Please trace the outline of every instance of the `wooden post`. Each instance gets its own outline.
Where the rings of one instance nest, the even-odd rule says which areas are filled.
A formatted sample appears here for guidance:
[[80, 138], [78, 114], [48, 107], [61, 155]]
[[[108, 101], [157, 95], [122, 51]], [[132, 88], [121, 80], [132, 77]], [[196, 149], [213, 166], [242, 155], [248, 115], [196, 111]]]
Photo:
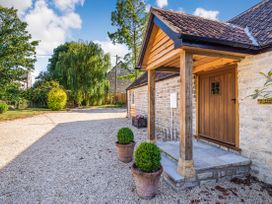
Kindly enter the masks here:
[[154, 143], [156, 142], [155, 131], [155, 70], [148, 70], [148, 139], [149, 141]]
[[178, 163], [177, 171], [186, 178], [190, 178], [195, 177], [195, 171], [193, 159], [193, 146], [192, 142], [193, 142], [192, 119], [192, 99], [193, 95], [192, 91], [192, 86], [193, 74], [192, 76], [193, 63], [192, 54], [182, 50], [180, 56], [180, 157]]

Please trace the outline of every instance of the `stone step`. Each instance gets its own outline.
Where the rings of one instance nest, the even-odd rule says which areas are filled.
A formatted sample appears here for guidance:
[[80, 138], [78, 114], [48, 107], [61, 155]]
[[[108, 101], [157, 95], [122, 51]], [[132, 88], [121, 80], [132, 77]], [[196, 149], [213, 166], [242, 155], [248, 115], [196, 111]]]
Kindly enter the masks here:
[[[178, 162], [179, 154], [179, 150], [178, 143], [169, 141], [170, 142], [157, 142], [157, 145], [160, 149], [162, 154], [170, 159], [176, 163]], [[172, 145], [176, 145], [174, 147], [174, 149]]]
[[194, 142], [194, 158], [196, 174], [195, 178], [185, 178], [176, 172], [179, 155], [179, 144], [176, 142], [169, 141], [171, 142], [158, 142], [157, 144], [161, 151], [162, 158], [161, 162], [164, 169], [163, 178], [173, 189], [177, 191], [185, 189], [189, 187], [206, 184], [219, 182], [229, 180], [236, 177], [242, 178], [248, 175], [250, 171], [250, 167], [251, 161], [248, 159], [238, 154], [232, 153], [204, 143], [198, 142]]
[[184, 181], [184, 177], [179, 174], [176, 170], [177, 169], [177, 165], [176, 162], [175, 162], [167, 157], [168, 156], [162, 155], [161, 163], [164, 169], [164, 174], [165, 174], [172, 180], [176, 183], [179, 183]]

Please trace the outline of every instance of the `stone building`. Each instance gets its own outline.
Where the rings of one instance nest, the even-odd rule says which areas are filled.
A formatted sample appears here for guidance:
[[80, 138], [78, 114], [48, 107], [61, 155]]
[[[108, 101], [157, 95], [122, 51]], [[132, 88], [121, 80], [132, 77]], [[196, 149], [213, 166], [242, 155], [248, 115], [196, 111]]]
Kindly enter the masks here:
[[[148, 140], [157, 143], [164, 155], [171, 157], [168, 162], [163, 158], [166, 178], [171, 185], [177, 187], [185, 184], [180, 184], [178, 178], [184, 182], [190, 179], [199, 184], [218, 181], [244, 175], [249, 172], [260, 180], [272, 184], [272, 105], [270, 100], [259, 100], [249, 97], [257, 89], [263, 86], [267, 79], [259, 73], [267, 73], [272, 70], [272, 14], [272, 0], [265, 0], [225, 23], [206, 19], [178, 12], [152, 8], [146, 35], [140, 56], [138, 66], [146, 73], [134, 81], [128, 88], [128, 116], [132, 117], [138, 114], [144, 114], [148, 119]], [[206, 150], [200, 150], [199, 141], [220, 149], [227, 154], [249, 159], [250, 169], [247, 173], [246, 167], [237, 165], [234, 158], [226, 157], [219, 162], [217, 154], [207, 154]], [[211, 168], [200, 169], [200, 162], [210, 164], [216, 160], [218, 163]], [[208, 156], [201, 160], [197, 158], [201, 152]], [[171, 166], [177, 169], [175, 173], [169, 170]], [[230, 167], [224, 163], [230, 159]], [[265, 105], [259, 102], [266, 101]], [[174, 158], [175, 164], [171, 163]]]
[[[115, 93], [116, 90], [116, 93], [126, 93], [126, 89], [131, 83], [131, 81], [126, 79], [120, 79], [117, 77], [130, 74], [130, 71], [124, 68], [123, 69], [122, 62], [120, 62], [110, 70], [107, 75], [108, 79], [110, 83], [109, 93]], [[115, 85], [116, 83], [116, 87]]]
[[131, 72], [122, 66], [122, 62], [120, 62], [115, 66], [108, 72], [107, 77], [110, 83], [109, 91], [112, 96], [116, 95], [116, 100], [120, 102], [126, 102], [126, 89], [131, 83], [131, 81], [127, 79], [123, 79], [117, 78], [121, 76], [127, 75]]

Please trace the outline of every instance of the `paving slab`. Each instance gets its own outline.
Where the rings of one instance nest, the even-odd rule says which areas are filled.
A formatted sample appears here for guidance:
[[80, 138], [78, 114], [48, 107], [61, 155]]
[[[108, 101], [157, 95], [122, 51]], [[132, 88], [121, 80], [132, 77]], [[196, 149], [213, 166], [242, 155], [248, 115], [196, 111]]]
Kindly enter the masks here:
[[[250, 160], [236, 153], [221, 149], [221, 148], [211, 145], [201, 141], [194, 140], [193, 143], [193, 157], [195, 164], [195, 168], [198, 170], [203, 170], [208, 168], [212, 168], [229, 165], [245, 165], [250, 164]], [[167, 153], [168, 155], [178, 161], [179, 157], [179, 142], [175, 141], [170, 141], [164, 142], [158, 141], [157, 144], [163, 152]]]

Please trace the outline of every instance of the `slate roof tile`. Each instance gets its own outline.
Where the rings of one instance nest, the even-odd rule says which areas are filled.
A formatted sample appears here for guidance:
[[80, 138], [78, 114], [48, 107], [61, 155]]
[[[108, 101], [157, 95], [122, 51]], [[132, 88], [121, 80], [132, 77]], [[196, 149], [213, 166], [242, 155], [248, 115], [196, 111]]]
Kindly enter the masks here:
[[217, 40], [219, 42], [229, 42], [235, 44], [242, 44], [249, 47], [254, 46], [250, 38], [243, 27], [238, 26], [233, 24], [208, 19], [184, 13], [154, 8], [150, 11], [157, 17], [161, 20], [167, 25], [174, 31], [181, 34], [181, 35], [185, 35], [204, 38], [207, 39]]
[[[142, 86], [147, 85], [148, 79], [148, 73], [146, 72], [143, 74], [134, 81], [127, 89], [128, 90], [138, 87]], [[164, 72], [156, 71], [156, 75], [155, 80], [156, 82], [159, 81], [163, 80], [177, 76], [179, 76], [179, 73], [168, 73]]]
[[248, 28], [252, 34], [257, 40], [261, 47], [265, 47], [272, 44], [272, 0], [265, 0], [260, 3], [254, 6], [237, 16], [228, 21], [228, 22], [233, 24], [238, 25], [244, 28], [248, 27]]

